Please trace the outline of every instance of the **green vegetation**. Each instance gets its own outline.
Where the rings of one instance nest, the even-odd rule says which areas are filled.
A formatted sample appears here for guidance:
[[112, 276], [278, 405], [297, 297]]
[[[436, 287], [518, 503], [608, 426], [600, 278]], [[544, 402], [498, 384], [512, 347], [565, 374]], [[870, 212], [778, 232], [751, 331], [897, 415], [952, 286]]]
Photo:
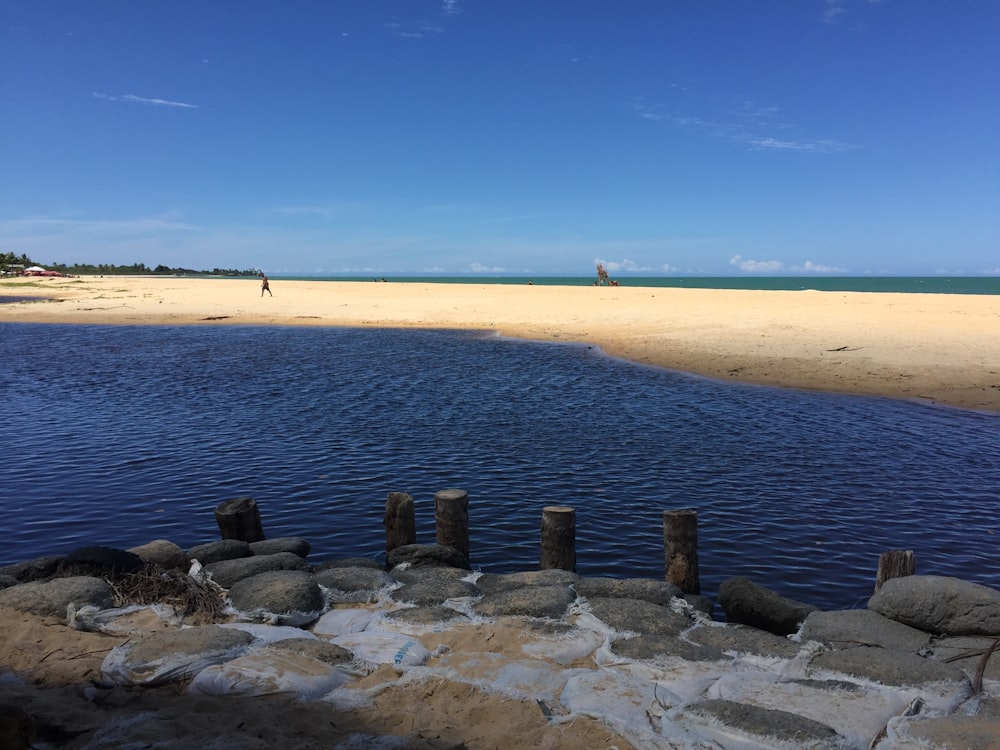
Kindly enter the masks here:
[[56, 262], [46, 263], [37, 262], [24, 253], [17, 255], [12, 252], [1, 252], [0, 257], [0, 274], [17, 273], [31, 266], [38, 265], [50, 270], [69, 275], [207, 275], [240, 277], [247, 276], [258, 276], [262, 273], [259, 269], [251, 268], [243, 270], [215, 268], [211, 270], [197, 270], [182, 268], [174, 268], [161, 264], [152, 269], [143, 263], [135, 263], [128, 265], [100, 264], [85, 264], [77, 263], [70, 265]]

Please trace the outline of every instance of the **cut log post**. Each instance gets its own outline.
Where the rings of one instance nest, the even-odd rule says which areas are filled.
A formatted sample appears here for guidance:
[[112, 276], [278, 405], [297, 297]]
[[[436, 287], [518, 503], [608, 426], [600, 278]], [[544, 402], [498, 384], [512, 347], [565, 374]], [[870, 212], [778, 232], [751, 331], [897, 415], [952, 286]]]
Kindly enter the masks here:
[[913, 575], [915, 571], [915, 561], [914, 550], [893, 550], [881, 554], [879, 559], [874, 590], [878, 592], [886, 580]]
[[685, 594], [700, 594], [697, 545], [697, 510], [693, 509], [663, 511], [663, 529], [665, 560], [665, 579], [676, 586]]
[[575, 572], [576, 566], [575, 531], [575, 511], [572, 507], [558, 506], [548, 506], [543, 508], [541, 531], [541, 543], [540, 570], [559, 569]]
[[401, 492], [390, 492], [386, 501], [384, 521], [386, 532], [386, 554], [399, 547], [416, 543], [416, 537], [414, 503], [413, 499], [409, 494]]
[[435, 519], [437, 544], [453, 547], [461, 552], [468, 558], [469, 552], [468, 493], [464, 490], [458, 489], [448, 489], [435, 492]]
[[265, 539], [258, 507], [253, 497], [239, 497], [220, 503], [215, 510], [215, 517], [220, 530], [222, 539], [234, 539], [249, 542], [261, 541]]

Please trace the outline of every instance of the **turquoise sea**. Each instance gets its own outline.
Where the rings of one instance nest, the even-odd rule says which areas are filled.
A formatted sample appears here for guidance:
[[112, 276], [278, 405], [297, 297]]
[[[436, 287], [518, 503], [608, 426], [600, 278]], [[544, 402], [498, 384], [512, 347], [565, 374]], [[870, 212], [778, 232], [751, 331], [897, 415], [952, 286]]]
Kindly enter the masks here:
[[[1000, 276], [933, 276], [911, 277], [875, 276], [851, 277], [812, 276], [806, 277], [714, 277], [696, 276], [674, 277], [614, 276], [622, 286], [638, 287], [764, 290], [807, 290], [828, 291], [1000, 295]], [[456, 276], [414, 276], [396, 275], [367, 277], [361, 276], [327, 276], [323, 275], [301, 276], [274, 273], [272, 279], [301, 280], [360, 281], [367, 282], [384, 280], [395, 282], [498, 284], [528, 284], [562, 286], [587, 286], [595, 284], [596, 276], [527, 276], [523, 275], [495, 276], [474, 275]]]

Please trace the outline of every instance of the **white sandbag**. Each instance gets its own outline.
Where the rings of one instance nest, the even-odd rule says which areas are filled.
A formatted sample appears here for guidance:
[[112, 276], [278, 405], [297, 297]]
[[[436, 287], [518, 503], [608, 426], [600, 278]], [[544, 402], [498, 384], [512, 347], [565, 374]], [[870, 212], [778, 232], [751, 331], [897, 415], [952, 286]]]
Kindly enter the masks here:
[[506, 655], [490, 652], [453, 652], [442, 657], [436, 670], [450, 680], [478, 686], [485, 690], [497, 692], [520, 699], [534, 699], [554, 703], [570, 677], [576, 674], [592, 671], [588, 669], [555, 669], [550, 663], [532, 659], [512, 660]]
[[826, 684], [822, 682], [785, 681], [773, 674], [749, 672], [735, 672], [721, 677], [707, 692], [706, 698], [733, 701], [770, 709], [787, 711], [826, 724], [859, 746], [867, 743], [883, 729], [889, 719], [901, 713], [914, 697], [913, 691], [876, 685], [858, 685], [848, 690], [842, 683]]
[[416, 639], [410, 636], [389, 631], [365, 631], [344, 634], [331, 639], [332, 643], [348, 650], [358, 659], [368, 664], [390, 664], [396, 666], [416, 666], [424, 664], [431, 656], [431, 652]]
[[234, 622], [221, 624], [218, 627], [239, 630], [251, 634], [259, 644], [273, 643], [285, 640], [300, 639], [318, 639], [313, 633], [297, 627], [289, 626]]
[[257, 696], [275, 694], [293, 695], [300, 700], [314, 700], [352, 680], [349, 674], [321, 661], [300, 654], [260, 651], [243, 656], [223, 664], [208, 667], [197, 674], [190, 684], [188, 690], [191, 694]]
[[312, 626], [311, 631], [315, 634], [325, 636], [336, 636], [363, 631], [368, 627], [374, 617], [374, 613], [365, 609], [334, 609], [325, 614]]
[[577, 629], [561, 636], [549, 638], [541, 637], [522, 646], [522, 651], [529, 656], [540, 659], [551, 659], [561, 666], [592, 655], [604, 642], [605, 635], [589, 630], [581, 630]]

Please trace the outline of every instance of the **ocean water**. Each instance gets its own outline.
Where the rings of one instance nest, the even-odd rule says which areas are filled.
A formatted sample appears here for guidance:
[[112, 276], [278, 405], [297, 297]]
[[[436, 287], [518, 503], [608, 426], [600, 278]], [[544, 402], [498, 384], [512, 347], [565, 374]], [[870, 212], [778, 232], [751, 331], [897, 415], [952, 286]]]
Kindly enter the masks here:
[[212, 511], [220, 501], [247, 494], [257, 499], [267, 536], [300, 535], [312, 541], [314, 562], [347, 555], [384, 559], [383, 511], [388, 491], [410, 492], [416, 503], [418, 542], [433, 543], [433, 493], [458, 487], [469, 491], [472, 566], [497, 573], [537, 569], [542, 507], [554, 504], [576, 507], [578, 572], [587, 575], [663, 577], [662, 511], [697, 508], [702, 591], [711, 597], [729, 576], [745, 575], [786, 595], [824, 608], [861, 607], [871, 592], [878, 556], [889, 549], [913, 549], [919, 573], [951, 575], [1000, 587], [1000, 416], [884, 399], [809, 393], [719, 382], [613, 359], [591, 346], [522, 342], [477, 332], [281, 327], [151, 327], [0, 324], [0, 392], [4, 393], [3, 477], [0, 481], [0, 565], [93, 544], [127, 547], [166, 537], [185, 547], [219, 538]]
[[[962, 294], [993, 295], [1000, 294], [1000, 276], [972, 276], [952, 277], [942, 276], [920, 277], [866, 276], [861, 277], [839, 276], [778, 277], [744, 276], [709, 277], [699, 276], [669, 277], [665, 276], [649, 277], [627, 275], [614, 277], [621, 285], [631, 287], [725, 289], [796, 291], [805, 290], [863, 292]], [[596, 275], [587, 277], [567, 276], [554, 277], [504, 276], [391, 276], [374, 279], [342, 276], [282, 276], [276, 273], [273, 278], [313, 280], [362, 281], [382, 280], [397, 282], [503, 284], [527, 284], [566, 286], [591, 286], [596, 280]]]

